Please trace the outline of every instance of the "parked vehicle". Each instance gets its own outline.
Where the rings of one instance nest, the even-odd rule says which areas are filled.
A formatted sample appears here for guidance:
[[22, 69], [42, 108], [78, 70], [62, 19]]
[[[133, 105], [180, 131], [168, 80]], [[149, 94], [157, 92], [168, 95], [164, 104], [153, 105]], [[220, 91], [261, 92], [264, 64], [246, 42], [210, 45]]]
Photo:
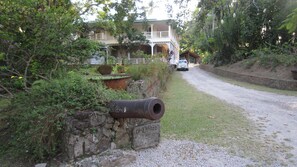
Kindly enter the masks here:
[[188, 64], [187, 60], [183, 59], [181, 61], [180, 59], [177, 65], [177, 70], [179, 71], [180, 70], [184, 70], [188, 71], [189, 70], [188, 65]]

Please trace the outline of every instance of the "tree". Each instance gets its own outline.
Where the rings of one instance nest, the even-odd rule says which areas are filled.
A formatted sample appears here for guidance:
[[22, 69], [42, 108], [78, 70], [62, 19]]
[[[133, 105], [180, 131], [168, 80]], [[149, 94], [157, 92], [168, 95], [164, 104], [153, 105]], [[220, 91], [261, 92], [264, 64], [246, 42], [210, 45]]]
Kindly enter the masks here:
[[[213, 0], [209, 1], [205, 0], [201, 0], [199, 4], [199, 9], [194, 18], [189, 24], [191, 26], [186, 33], [186, 38], [190, 38], [183, 41], [191, 42], [183, 46], [190, 46], [197, 50], [201, 49], [213, 53], [215, 64], [222, 64], [231, 63], [246, 58], [251, 51], [264, 47], [281, 47], [290, 40], [292, 36], [288, 31], [279, 28], [283, 23], [287, 15], [289, 15], [287, 20], [284, 23], [283, 27], [295, 25], [294, 14], [292, 11], [296, 8], [297, 2], [293, 0], [286, 0], [282, 1], [276, 0], [249, 0], [251, 1], [241, 0], [234, 1], [228, 0]], [[235, 54], [238, 52], [245, 53], [243, 54]]]
[[81, 34], [81, 21], [79, 13], [74, 7], [69, 0], [25, 0], [7, 0], [5, 1], [0, 1], [0, 48], [1, 68], [0, 73], [3, 79], [0, 87], [10, 86], [13, 81], [14, 83], [13, 76], [20, 79], [16, 81], [23, 83], [20, 87], [27, 90], [32, 83], [37, 79], [41, 78], [46, 79], [50, 79], [60, 67], [66, 67], [66, 65], [83, 62], [93, 52], [98, 48], [98, 44], [84, 38], [80, 38], [79, 34]]
[[[119, 3], [120, 2], [111, 3], [108, 7], [103, 11], [99, 11], [98, 22], [98, 24], [111, 33], [117, 40], [120, 46], [120, 50], [123, 50], [125, 47], [129, 52], [133, 49], [141, 44], [147, 43], [146, 37], [140, 31], [133, 27], [133, 23], [138, 19], [143, 19], [145, 22], [145, 16], [144, 11], [139, 13], [140, 12], [137, 12], [141, 9], [137, 9], [135, 0], [123, 0]], [[114, 13], [110, 11], [112, 11], [117, 11]]]
[[289, 32], [290, 33], [294, 33], [292, 32], [297, 31], [297, 9], [297, 7], [292, 13], [287, 16], [287, 18], [283, 23], [281, 27], [282, 28], [286, 28]]

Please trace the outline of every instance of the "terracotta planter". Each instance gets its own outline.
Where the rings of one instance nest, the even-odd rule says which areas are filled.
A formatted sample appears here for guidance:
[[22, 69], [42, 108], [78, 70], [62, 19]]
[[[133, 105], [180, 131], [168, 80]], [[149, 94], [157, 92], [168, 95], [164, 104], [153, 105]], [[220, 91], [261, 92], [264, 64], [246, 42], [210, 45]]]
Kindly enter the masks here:
[[297, 80], [297, 68], [295, 68], [291, 70], [292, 75], [294, 80]]
[[118, 75], [111, 75], [110, 74], [111, 78], [103, 78], [102, 80], [107, 87], [112, 89], [119, 90], [125, 90], [127, 88], [129, 79], [131, 78], [131, 76], [125, 75], [120, 76]]

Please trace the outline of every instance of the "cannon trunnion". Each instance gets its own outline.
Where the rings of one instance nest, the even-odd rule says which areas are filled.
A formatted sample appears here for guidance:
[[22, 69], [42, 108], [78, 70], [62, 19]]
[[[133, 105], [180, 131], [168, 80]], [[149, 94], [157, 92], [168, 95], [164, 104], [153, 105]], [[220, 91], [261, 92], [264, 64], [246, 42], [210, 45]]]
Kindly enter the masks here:
[[110, 115], [114, 118], [144, 118], [152, 120], [156, 120], [160, 119], [163, 115], [165, 111], [165, 107], [163, 102], [159, 99], [155, 97], [150, 97], [152, 98], [137, 100], [117, 100], [111, 101], [109, 105], [110, 111]]

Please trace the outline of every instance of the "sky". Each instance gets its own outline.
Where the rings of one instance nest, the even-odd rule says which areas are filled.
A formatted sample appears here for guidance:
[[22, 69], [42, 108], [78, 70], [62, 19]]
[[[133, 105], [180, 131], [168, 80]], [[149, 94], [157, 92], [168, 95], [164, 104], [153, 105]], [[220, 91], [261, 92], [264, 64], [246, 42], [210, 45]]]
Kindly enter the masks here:
[[[180, 11], [185, 9], [180, 9], [180, 7], [178, 5], [174, 4], [174, 0], [153, 0], [156, 7], [153, 9], [152, 13], [147, 16], [150, 19], [167, 19], [169, 18], [166, 7], [167, 4], [171, 4], [172, 5], [172, 9], [173, 19], [176, 14], [182, 12]], [[199, 1], [195, 0], [190, 0], [185, 8], [191, 13], [195, 10], [197, 5]], [[149, 1], [148, 0], [144, 0], [144, 6], [148, 6]]]
[[[167, 12], [166, 4], [171, 4], [172, 6], [172, 15], [173, 15], [172, 19], [174, 19], [177, 13], [180, 13], [181, 11], [180, 7], [174, 3], [174, 0], [153, 0], [154, 3], [154, 7], [151, 13], [147, 13], [147, 18], [150, 19], [168, 19], [170, 18]], [[187, 10], [191, 13], [194, 11], [197, 5], [200, 0], [189, 0], [188, 4], [186, 7]], [[87, 21], [92, 21], [96, 19], [96, 14], [90, 14], [82, 17]], [[143, 4], [139, 4], [140, 6], [142, 5], [146, 7], [150, 6], [148, 5], [150, 1], [151, 0], [143, 0]], [[79, 2], [81, 3], [85, 0], [70, 0], [73, 2]], [[192, 16], [187, 16], [186, 19], [188, 18], [189, 20], [191, 17]]]

